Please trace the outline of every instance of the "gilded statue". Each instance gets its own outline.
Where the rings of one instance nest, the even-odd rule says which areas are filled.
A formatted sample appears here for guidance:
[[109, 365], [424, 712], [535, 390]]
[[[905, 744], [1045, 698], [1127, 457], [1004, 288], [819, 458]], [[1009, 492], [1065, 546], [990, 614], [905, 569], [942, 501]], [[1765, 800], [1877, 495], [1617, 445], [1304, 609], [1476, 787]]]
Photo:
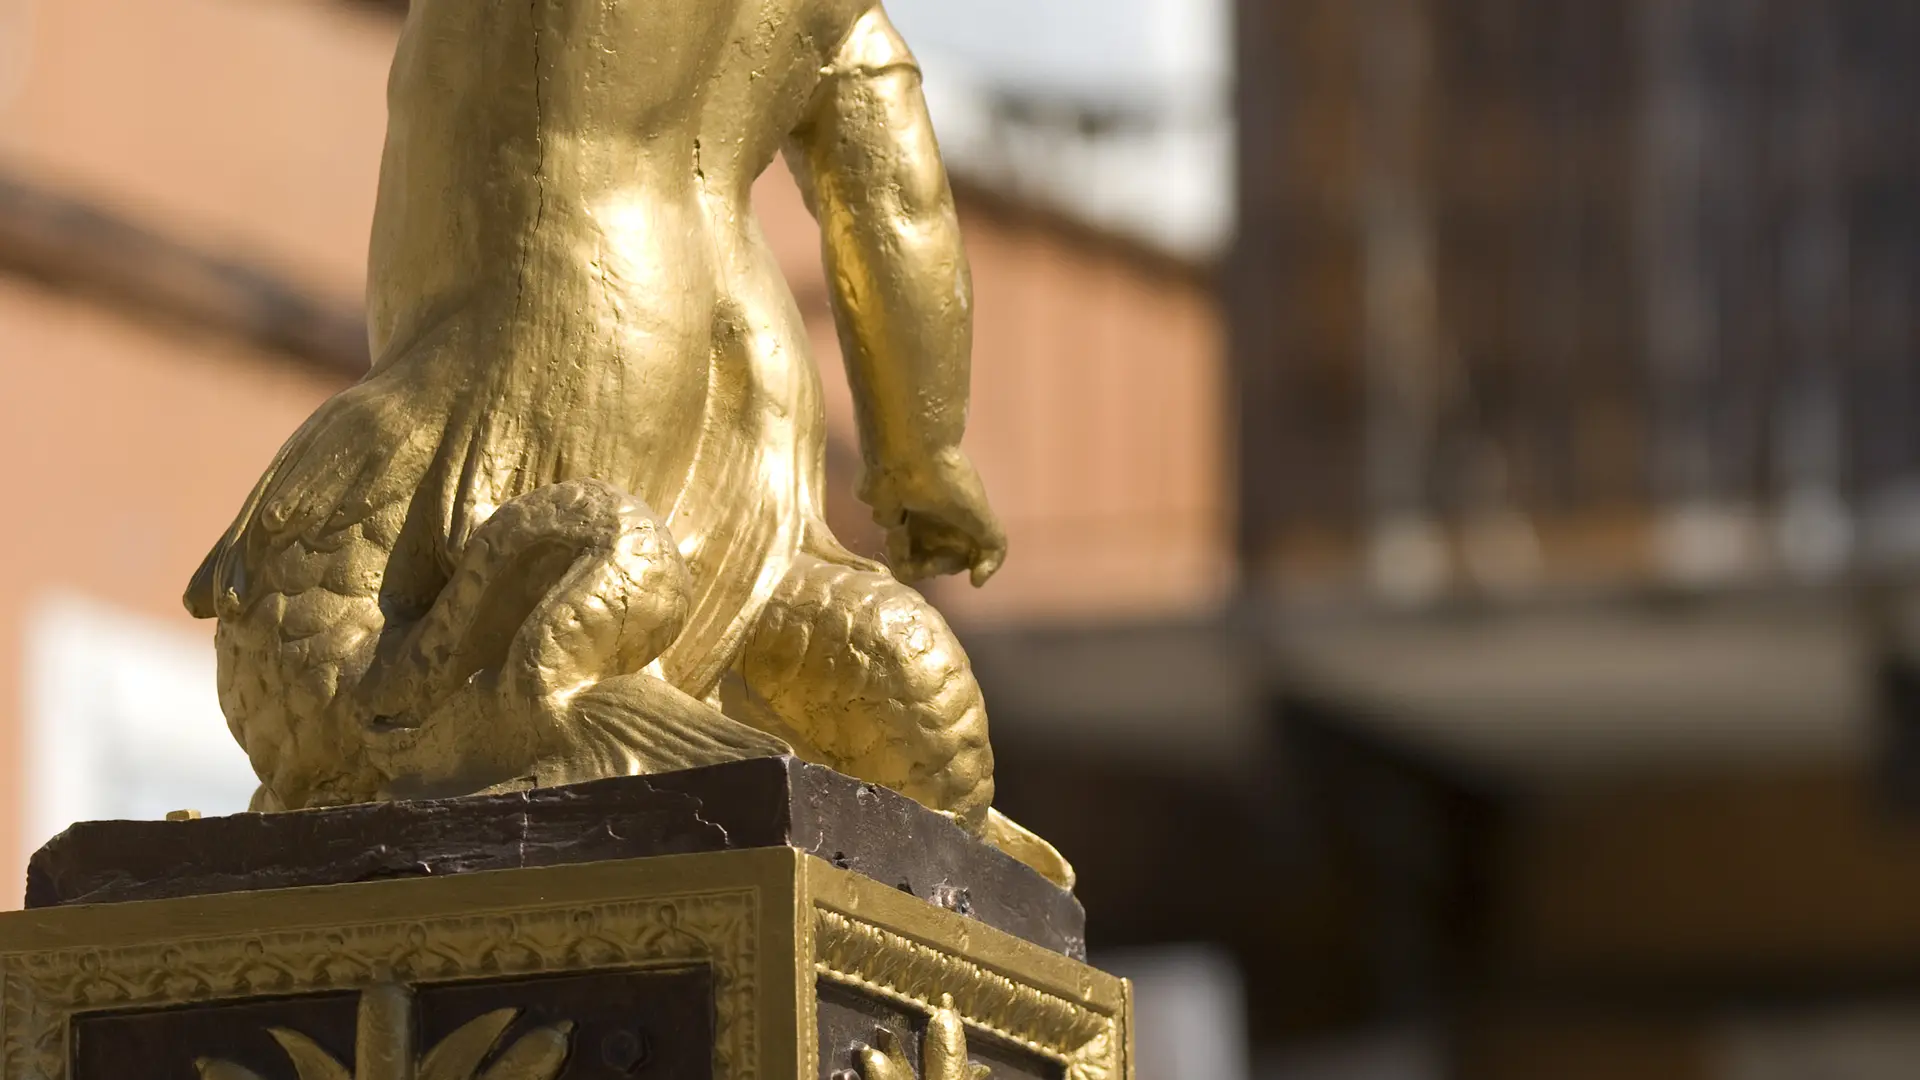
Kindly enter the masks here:
[[[221, 707], [261, 780], [254, 808], [269, 810], [552, 785], [789, 752], [905, 793], [1068, 886], [1072, 870], [1046, 843], [992, 810], [993, 762], [981, 692], [953, 631], [908, 581], [959, 572], [981, 585], [1000, 567], [1007, 544], [962, 444], [970, 388], [971, 286], [953, 202], [922, 97], [915, 58], [874, 0], [413, 0], [391, 71], [387, 136], [369, 261], [370, 373], [319, 408], [279, 452], [185, 592], [193, 615], [216, 619]], [[887, 533], [887, 566], [850, 554], [822, 520], [824, 413], [800, 313], [754, 217], [749, 192], [782, 153], [817, 220], [863, 448], [859, 493]]]

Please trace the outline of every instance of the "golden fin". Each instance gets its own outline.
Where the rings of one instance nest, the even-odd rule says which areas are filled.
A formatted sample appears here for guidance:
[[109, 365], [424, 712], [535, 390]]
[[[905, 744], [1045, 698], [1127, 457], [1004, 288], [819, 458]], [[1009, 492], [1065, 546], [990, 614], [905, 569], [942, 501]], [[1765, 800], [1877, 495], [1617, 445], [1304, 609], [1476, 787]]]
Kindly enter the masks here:
[[1071, 891], [1077, 882], [1077, 875], [1069, 862], [1049, 843], [996, 810], [990, 810], [986, 823], [985, 839], [997, 848], [1033, 869], [1059, 887]]

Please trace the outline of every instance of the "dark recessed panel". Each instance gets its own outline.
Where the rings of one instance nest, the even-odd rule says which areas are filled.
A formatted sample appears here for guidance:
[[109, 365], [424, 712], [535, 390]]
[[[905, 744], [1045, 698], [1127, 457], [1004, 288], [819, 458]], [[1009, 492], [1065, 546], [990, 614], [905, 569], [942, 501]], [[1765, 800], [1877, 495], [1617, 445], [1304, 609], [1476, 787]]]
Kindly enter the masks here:
[[[711, 1080], [715, 1034], [713, 986], [708, 968], [655, 972], [603, 972], [416, 987], [411, 1003], [399, 1005], [411, 1015], [416, 1053], [422, 1057], [469, 1024], [505, 1009], [517, 1012], [480, 1065], [481, 1072], [540, 1029], [563, 1028], [567, 1047], [564, 1064], [552, 1080]], [[92, 1014], [76, 1019], [73, 1030], [73, 1080], [199, 1080], [198, 1061], [224, 1062], [213, 1074], [219, 1077], [255, 1076], [262, 1080], [305, 1080], [276, 1032], [316, 1049], [351, 1074], [362, 998], [357, 992], [313, 995], [136, 1012]]]
[[338, 1061], [352, 1061], [358, 1000], [355, 993], [333, 993], [230, 1004], [217, 1004], [133, 1013], [93, 1014], [74, 1022], [72, 1048], [73, 1080], [199, 1080], [195, 1062], [201, 1058], [229, 1061], [248, 1069], [264, 1080], [298, 1080], [291, 1061], [269, 1032], [278, 1027], [301, 1033]]

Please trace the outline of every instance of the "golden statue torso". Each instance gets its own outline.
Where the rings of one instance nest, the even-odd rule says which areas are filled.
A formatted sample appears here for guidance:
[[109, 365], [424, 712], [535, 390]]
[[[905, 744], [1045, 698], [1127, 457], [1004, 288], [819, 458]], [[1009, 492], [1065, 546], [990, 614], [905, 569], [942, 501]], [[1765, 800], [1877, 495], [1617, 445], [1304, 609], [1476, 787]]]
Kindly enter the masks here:
[[[457, 366], [475, 394], [496, 393], [567, 449], [562, 456], [618, 463], [630, 488], [661, 510], [669, 509], [695, 455], [703, 422], [751, 426], [746, 395], [794, 393], [784, 382], [809, 371], [797, 314], [751, 214], [750, 191], [807, 104], [829, 55], [860, 9], [844, 0], [651, 0], [647, 3], [550, 0], [528, 3], [422, 0], [414, 5], [396, 57], [389, 91], [391, 119], [371, 256], [369, 297], [377, 365]], [[618, 425], [581, 424], [582, 412], [620, 415]], [[595, 446], [565, 433], [590, 426]], [[453, 332], [463, 339], [457, 351], [441, 344]]]
[[594, 475], [621, 485], [667, 516], [684, 546], [699, 547], [721, 503], [745, 499], [743, 461], [761, 455], [760, 481], [786, 484], [818, 454], [822, 428], [817, 381], [798, 312], [751, 212], [751, 184], [773, 159], [819, 83], [821, 70], [861, 9], [845, 0], [666, 0], [658, 2], [418, 0], [401, 39], [389, 88], [391, 120], [370, 260], [369, 304], [377, 375], [444, 394], [445, 425], [479, 469], [442, 461], [439, 485], [504, 484], [504, 490], [449, 490], [447, 533], [457, 541], [468, 531], [472, 505], [487, 510], [544, 482]]

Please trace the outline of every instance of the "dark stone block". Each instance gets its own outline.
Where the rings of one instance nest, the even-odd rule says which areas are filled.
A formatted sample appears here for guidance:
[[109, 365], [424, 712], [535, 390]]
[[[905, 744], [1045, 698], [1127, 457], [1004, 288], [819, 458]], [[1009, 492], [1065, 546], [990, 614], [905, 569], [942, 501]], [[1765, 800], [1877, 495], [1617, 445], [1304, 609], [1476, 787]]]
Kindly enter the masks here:
[[652, 776], [626, 777], [512, 794], [360, 805], [271, 815], [247, 814], [180, 822], [88, 822], [76, 824], [37, 852], [29, 864], [26, 907], [106, 903], [706, 852], [790, 846], [1077, 959], [1085, 958], [1084, 913], [1076, 900], [1026, 867], [896, 792], [789, 758], [769, 758]]

